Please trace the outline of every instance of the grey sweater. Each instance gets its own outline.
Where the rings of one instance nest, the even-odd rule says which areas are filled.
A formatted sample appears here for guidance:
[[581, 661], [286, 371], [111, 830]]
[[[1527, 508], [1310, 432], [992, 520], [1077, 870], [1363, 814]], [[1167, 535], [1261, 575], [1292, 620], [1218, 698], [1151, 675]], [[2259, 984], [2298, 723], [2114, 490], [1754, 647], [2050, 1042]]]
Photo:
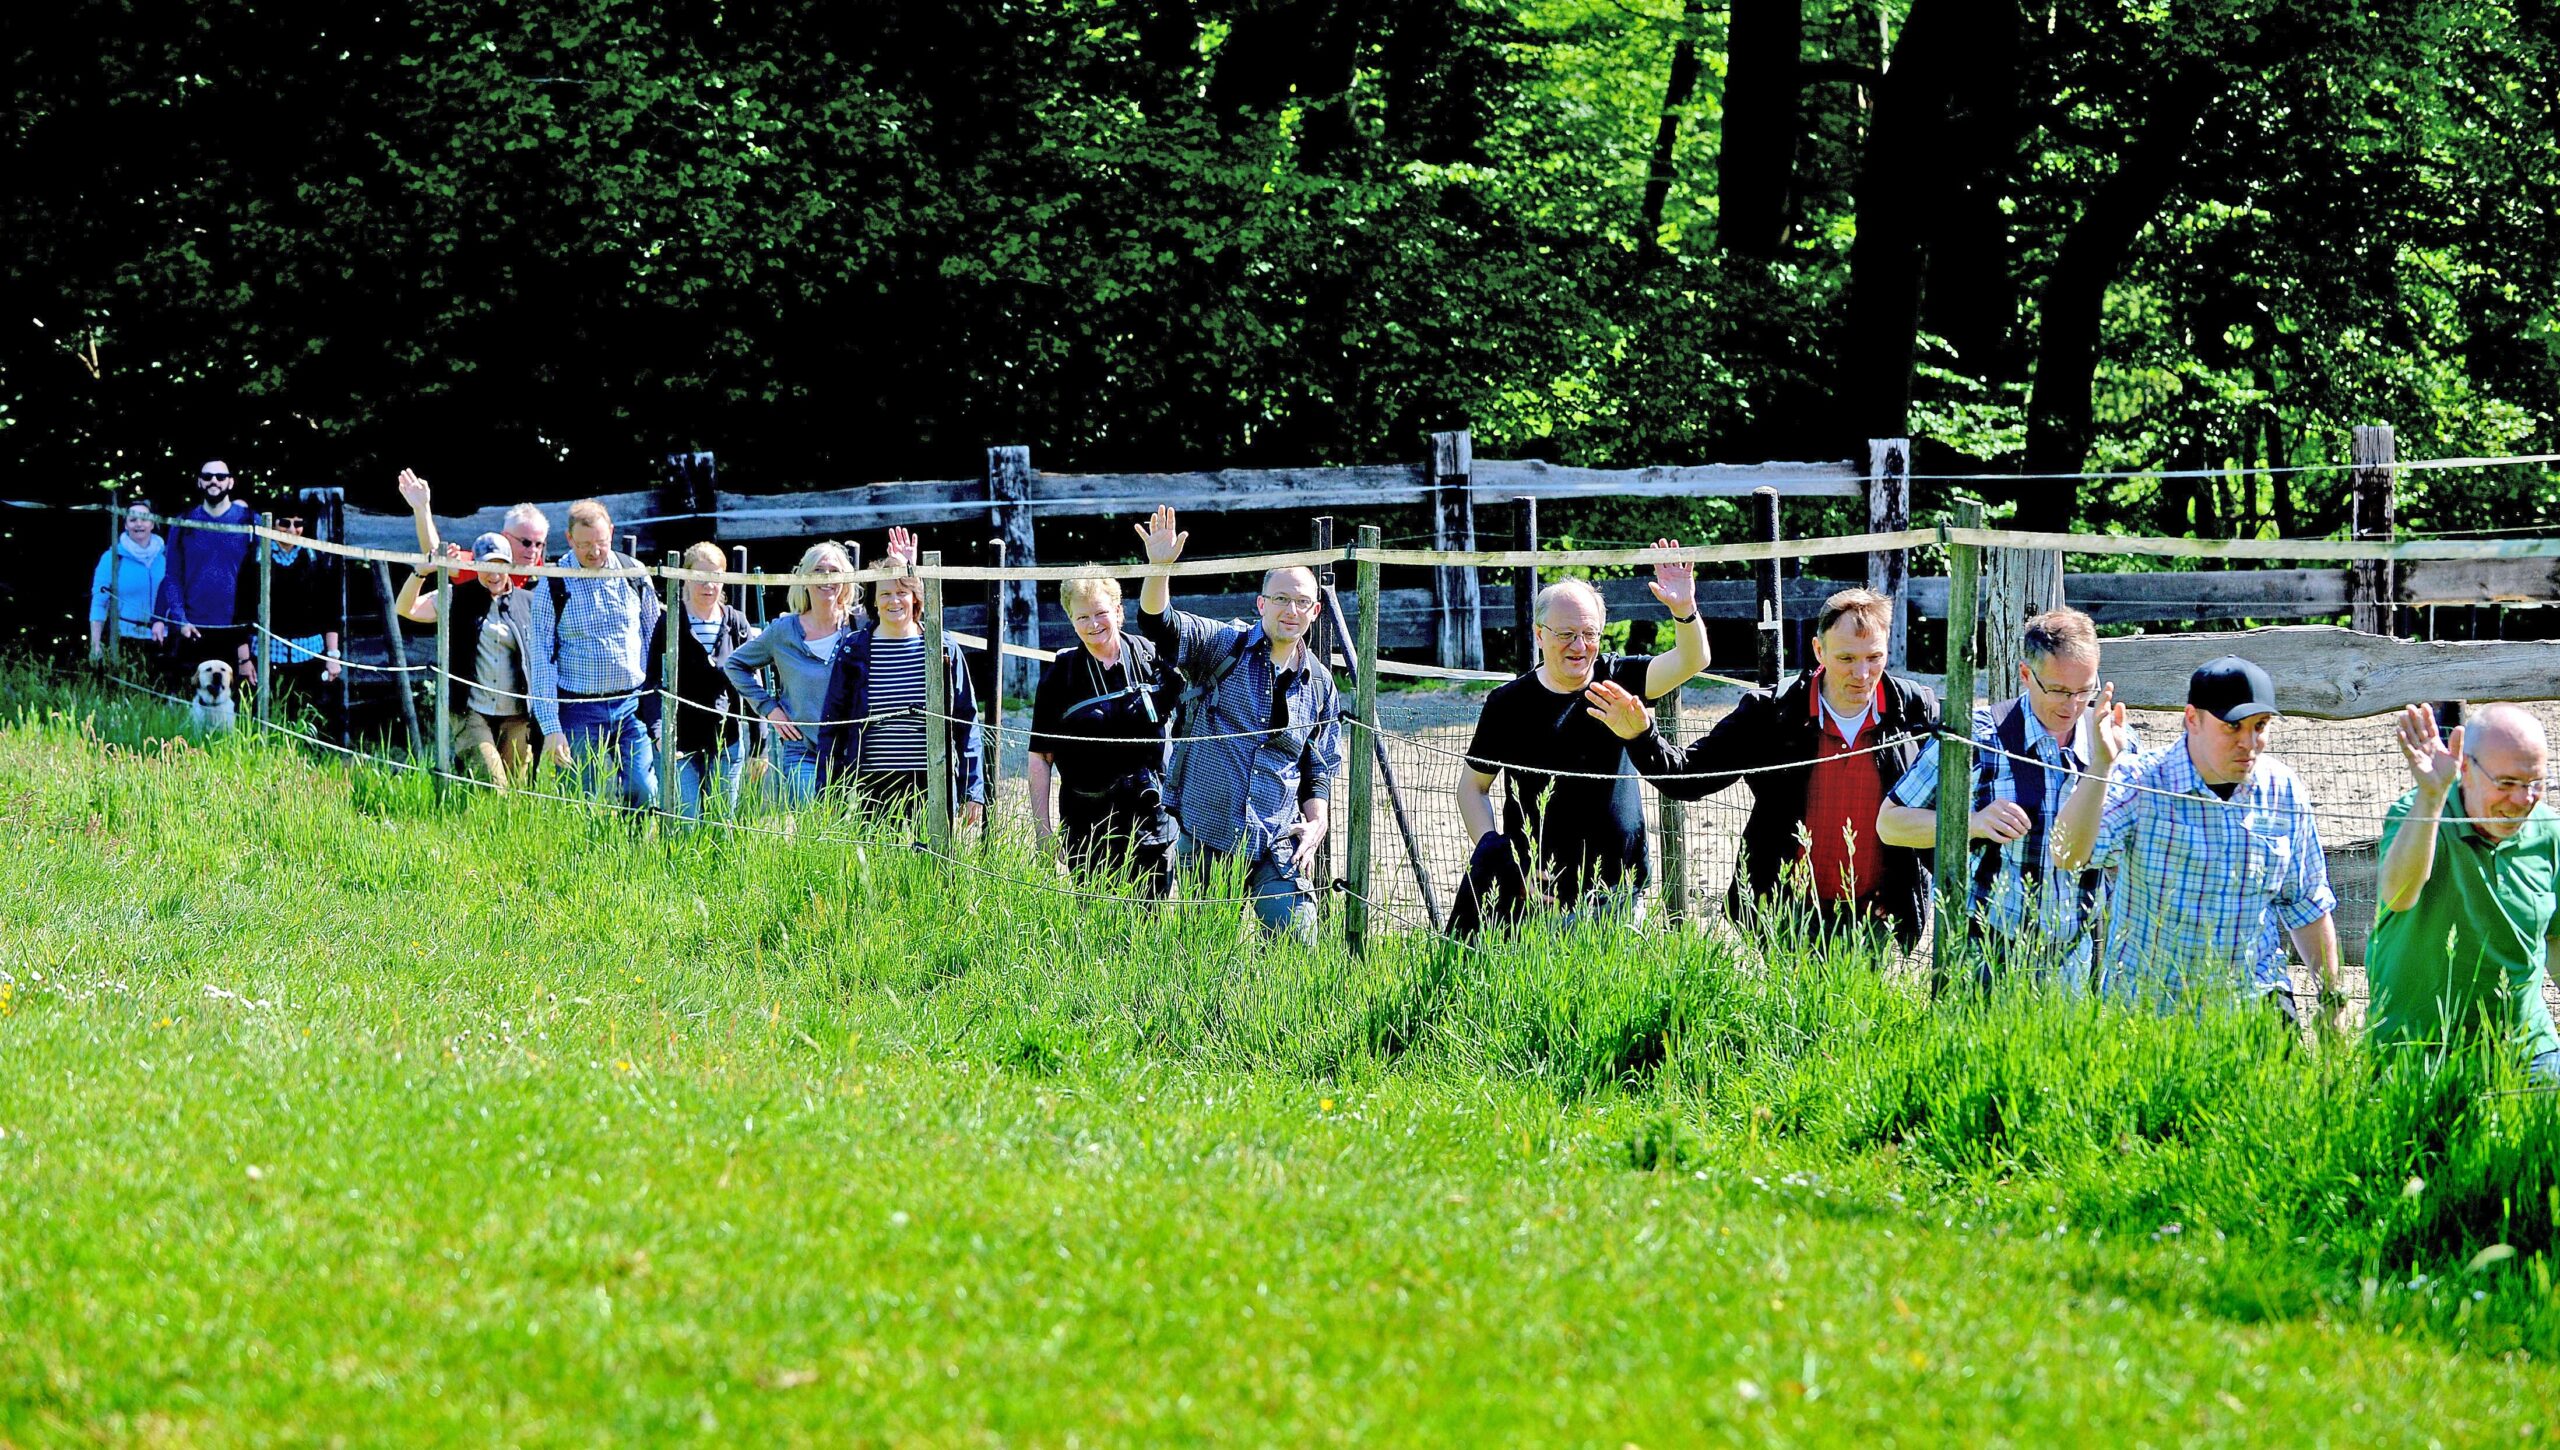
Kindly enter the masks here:
[[[782, 704], [794, 724], [810, 726], [822, 718], [823, 702], [832, 665], [832, 653], [823, 658], [810, 648], [799, 613], [784, 613], [732, 654], [722, 668], [753, 714], [765, 717], [776, 704]], [[763, 688], [757, 671], [768, 663], [775, 668], [781, 687], [779, 697]], [[840, 643], [850, 633], [850, 625], [841, 625], [830, 644]]]

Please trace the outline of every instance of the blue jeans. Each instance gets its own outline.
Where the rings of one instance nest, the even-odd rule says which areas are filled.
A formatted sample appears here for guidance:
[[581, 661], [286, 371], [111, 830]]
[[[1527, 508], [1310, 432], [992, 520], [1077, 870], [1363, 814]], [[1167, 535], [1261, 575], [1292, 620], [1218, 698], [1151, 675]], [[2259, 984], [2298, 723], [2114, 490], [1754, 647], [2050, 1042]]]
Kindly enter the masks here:
[[707, 789], [717, 794], [727, 815], [736, 815], [743, 775], [744, 742], [732, 742], [713, 752], [694, 752], [678, 756], [677, 781], [680, 814], [687, 820], [699, 820], [703, 812], [703, 799]]
[[2528, 1081], [2536, 1086], [2560, 1088], [2560, 1051], [2545, 1051], [2534, 1055], [2527, 1065], [2526, 1074]]
[[619, 772], [623, 803], [639, 810], [655, 806], [657, 795], [655, 742], [639, 718], [637, 697], [597, 699], [562, 699], [558, 711], [562, 732], [572, 756], [578, 763], [584, 785], [591, 793], [600, 789], [608, 768]]
[[814, 799], [817, 787], [818, 755], [814, 737], [806, 734], [798, 742], [776, 735], [771, 738], [772, 774], [767, 788], [777, 804], [786, 808], [804, 806]]
[[[1282, 843], [1274, 852], [1255, 861], [1245, 879], [1245, 894], [1266, 937], [1287, 933], [1303, 943], [1313, 943], [1317, 930], [1316, 900], [1312, 889], [1283, 858], [1289, 843]], [[1176, 848], [1186, 879], [1196, 884], [1206, 881], [1212, 871], [1234, 854], [1208, 849], [1186, 834]]]

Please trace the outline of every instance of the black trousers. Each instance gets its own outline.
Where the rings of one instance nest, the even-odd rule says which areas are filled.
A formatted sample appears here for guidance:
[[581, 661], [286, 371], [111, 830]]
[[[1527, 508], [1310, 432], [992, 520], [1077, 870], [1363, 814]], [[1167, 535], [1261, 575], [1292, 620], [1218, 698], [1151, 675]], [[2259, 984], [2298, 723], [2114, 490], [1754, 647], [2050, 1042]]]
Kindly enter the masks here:
[[1077, 874], [1129, 879], [1143, 896], [1160, 899], [1170, 896], [1173, 877], [1173, 848], [1177, 837], [1169, 817], [1160, 810], [1147, 819], [1107, 809], [1097, 815], [1081, 818], [1073, 811], [1065, 812], [1062, 827], [1068, 864]]

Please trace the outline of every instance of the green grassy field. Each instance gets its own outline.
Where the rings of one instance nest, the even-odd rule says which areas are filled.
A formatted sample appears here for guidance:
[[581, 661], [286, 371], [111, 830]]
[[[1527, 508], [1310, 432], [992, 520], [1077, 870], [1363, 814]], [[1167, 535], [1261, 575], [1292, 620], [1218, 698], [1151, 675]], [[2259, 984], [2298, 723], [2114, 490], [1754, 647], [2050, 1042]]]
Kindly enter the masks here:
[[[165, 747], [172, 719], [18, 674], [0, 680], [17, 713], [0, 730], [0, 1223], [0, 1442], [1307, 1442], [1618, 1444], [2017, 1441], [2519, 1442], [2556, 1425], [2551, 1244], [2560, 1115], [2495, 1062], [2380, 1063], [2343, 1044], [2294, 1051], [2256, 1014], [2168, 1022], [2024, 993], [1932, 1007], [1917, 986], [1777, 947], [1765, 965], [1708, 936], [1529, 939], [1479, 956], [1399, 938], [1361, 959], [1254, 943], [1224, 911], [1127, 912], [955, 870], [897, 846], [708, 832], [676, 840], [544, 801], [436, 800], [422, 781], [245, 738]], [[999, 850], [994, 878], [1032, 874]]]

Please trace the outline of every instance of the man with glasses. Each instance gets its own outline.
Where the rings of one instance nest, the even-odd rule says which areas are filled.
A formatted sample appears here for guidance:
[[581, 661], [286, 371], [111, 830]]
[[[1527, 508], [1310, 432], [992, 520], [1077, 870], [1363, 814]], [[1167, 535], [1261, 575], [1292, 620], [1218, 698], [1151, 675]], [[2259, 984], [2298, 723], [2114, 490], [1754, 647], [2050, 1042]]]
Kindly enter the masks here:
[[[2378, 1043], [2447, 1047], [2481, 1033], [2522, 1055], [2534, 1081], [2560, 1086], [2560, 1041], [2544, 996], [2556, 909], [2560, 909], [2560, 820], [2542, 805], [2550, 753], [2543, 723], [2518, 706], [2488, 705], [2441, 743], [2429, 708], [2411, 705], [2398, 720], [2398, 742], [2415, 784], [2390, 810], [2383, 830], [2377, 888], [2378, 918], [2367, 948], [2368, 1028]], [[2458, 800], [2458, 819], [2446, 812]]]
[[[1152, 574], [1143, 585], [1138, 631], [1185, 680], [1166, 794], [1181, 828], [1179, 862], [1187, 877], [1197, 881], [1222, 862], [1241, 862], [1244, 888], [1265, 931], [1312, 940], [1316, 925], [1315, 892], [1306, 875], [1329, 826], [1329, 786], [1342, 763], [1337, 690], [1327, 662], [1316, 658], [1306, 642], [1323, 608], [1315, 575], [1305, 567], [1269, 570], [1256, 600], [1257, 620], [1217, 621], [1171, 608], [1168, 576]], [[1138, 530], [1149, 564], [1175, 563], [1187, 541], [1170, 506], [1160, 506]]]
[[[1975, 710], [1970, 726], [1977, 752], [1968, 835], [1978, 854], [1971, 875], [1971, 926], [1987, 962], [2021, 966], [2040, 975], [2051, 971], [2074, 987], [2094, 987], [2091, 969], [2094, 929], [2103, 894], [2103, 873], [2050, 870], [2048, 846], [2061, 805], [2093, 760], [2089, 706], [2097, 697], [2101, 647], [2091, 618], [2077, 610], [2058, 608], [2030, 617], [2022, 634], [2021, 694], [1995, 707]], [[1876, 820], [1876, 835], [1888, 846], [1928, 850], [1935, 845], [1940, 751], [1932, 740], [1891, 791]]]
[[531, 711], [544, 738], [541, 750], [545, 764], [565, 769], [584, 768], [618, 781], [624, 804], [645, 811], [657, 802], [656, 746], [643, 715], [643, 696], [656, 705], [648, 648], [663, 614], [663, 601], [631, 557], [611, 550], [612, 521], [602, 502], [586, 498], [569, 508], [571, 550], [556, 561], [564, 568], [633, 571], [620, 577], [587, 578], [549, 577], [530, 590], [530, 633], [523, 648]]
[[[1538, 664], [1487, 695], [1456, 784], [1457, 805], [1476, 849], [1450, 916], [1450, 931], [1465, 937], [1488, 925], [1513, 925], [1533, 906], [1555, 906], [1577, 916], [1618, 912], [1638, 921], [1650, 870], [1640, 791], [1622, 740], [1591, 715], [1587, 691], [1613, 682], [1646, 700], [1665, 697], [1705, 667], [1710, 658], [1706, 632], [1697, 614], [1693, 565], [1675, 561], [1657, 565], [1649, 588], [1673, 620], [1675, 648], [1662, 656], [1605, 652], [1606, 604], [1598, 589], [1585, 580], [1564, 579], [1542, 589], [1533, 603]], [[1509, 780], [1498, 824], [1491, 793], [1498, 776]], [[1656, 540], [1656, 549], [1677, 549], [1676, 540]]]
[[2053, 826], [2052, 863], [2065, 873], [2117, 864], [2102, 991], [2168, 1008], [2218, 994], [2269, 1001], [2290, 1020], [2299, 1018], [2285, 948], [2287, 938], [2317, 974], [2322, 1005], [2334, 1026], [2345, 1002], [2338, 986], [2339, 951], [2333, 916], [2336, 903], [2307, 794], [2294, 771], [2268, 753], [2270, 726], [2279, 713], [2271, 679], [2262, 667], [2236, 655], [2209, 660], [2191, 675], [2181, 743], [2133, 759], [2124, 708], [2106, 685], [2095, 703], [2090, 775], [2078, 782]]
[[[153, 640], [166, 648], [162, 663], [172, 679], [190, 680], [198, 664], [209, 658], [230, 662], [246, 644], [251, 623], [238, 612], [238, 583], [243, 566], [253, 558], [254, 535], [183, 526], [196, 523], [248, 526], [258, 522], [255, 513], [232, 497], [236, 477], [225, 460], [215, 459], [204, 462], [195, 475], [204, 501], [184, 514], [167, 543], [167, 568], [160, 591], [157, 618], [150, 627]], [[179, 643], [170, 644], [173, 624]]]

